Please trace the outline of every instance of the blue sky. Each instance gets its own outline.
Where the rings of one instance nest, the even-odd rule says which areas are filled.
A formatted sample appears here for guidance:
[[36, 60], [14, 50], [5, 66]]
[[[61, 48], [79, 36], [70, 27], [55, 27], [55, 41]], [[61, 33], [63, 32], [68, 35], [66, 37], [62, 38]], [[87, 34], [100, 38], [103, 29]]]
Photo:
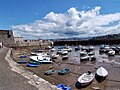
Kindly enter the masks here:
[[[35, 33], [36, 32], [40, 34], [37, 34], [37, 37], [45, 38], [45, 36], [49, 36], [47, 37], [48, 39], [50, 34], [50, 36], [54, 34], [56, 38], [63, 37], [68, 37], [72, 35], [72, 33], [75, 34], [73, 37], [84, 36], [88, 35], [89, 36], [91, 35], [100, 35], [98, 34], [99, 32], [102, 36], [104, 33], [101, 33], [100, 29], [103, 30], [103, 26], [108, 29], [110, 29], [110, 31], [110, 33], [108, 33], [109, 31], [105, 30], [105, 34], [110, 34], [114, 33], [118, 33], [117, 29], [116, 32], [111, 30], [112, 27], [111, 26], [119, 28], [120, 27], [116, 25], [119, 25], [120, 21], [119, 14], [116, 15], [116, 13], [120, 13], [120, 0], [0, 0], [0, 29], [10, 29], [15, 31], [15, 35], [22, 36], [24, 37], [24, 36], [28, 35], [31, 37], [25, 37], [26, 38], [32, 38], [32, 37], [36, 38], [36, 37], [31, 35]], [[49, 18], [55, 17], [56, 13], [58, 16], [56, 18], [61, 17], [61, 19], [62, 19], [63, 15], [68, 15], [67, 17], [71, 14], [68, 12], [72, 9], [74, 14], [74, 11], [80, 12], [76, 14], [82, 16], [81, 13], [82, 11], [87, 12], [97, 9], [97, 6], [99, 10], [94, 12], [100, 13], [97, 16], [97, 13], [93, 19], [93, 17], [89, 17], [94, 20], [94, 19], [100, 17], [102, 14], [103, 18], [104, 18], [107, 14], [109, 18], [112, 13], [116, 18], [116, 16], [119, 17], [112, 20], [114, 21], [109, 21], [102, 25], [100, 25], [94, 26], [97, 28], [91, 28], [95, 30], [94, 31], [90, 31], [89, 33], [93, 33], [89, 35], [88, 33], [87, 34], [85, 28], [80, 28], [80, 25], [79, 28], [82, 30], [81, 32], [78, 28], [78, 27], [75, 27], [77, 30], [77, 31], [74, 30], [70, 27], [64, 27], [65, 30], [63, 31], [61, 27], [59, 26], [54, 26], [54, 28], [50, 29], [51, 30], [47, 32], [48, 26], [47, 29], [40, 28], [39, 29], [37, 25], [40, 24], [41, 27], [41, 22], [42, 22], [42, 26], [48, 25], [48, 22], [53, 25], [54, 24], [57, 25], [56, 20], [53, 24], [53, 21], [54, 20]], [[70, 17], [69, 20], [67, 18], [66, 22], [73, 20], [74, 19]], [[32, 27], [32, 30], [28, 30], [29, 27]], [[48, 35], [41, 35], [45, 33]], [[61, 25], [63, 25], [63, 24], [62, 21], [59, 23], [62, 23]], [[84, 22], [86, 19], [86, 17], [84, 21], [83, 18], [82, 19]], [[28, 31], [30, 31], [30, 36], [28, 32]], [[79, 31], [80, 33], [76, 35]], [[60, 15], [58, 14], [62, 14], [62, 16]], [[58, 29], [60, 30], [56, 30], [56, 28]], [[80, 23], [79, 23], [79, 25], [82, 24]], [[46, 32], [42, 32], [45, 31], [46, 29]], [[108, 28], [109, 25], [110, 28]], [[54, 13], [49, 13], [52, 12]], [[51, 17], [52, 14], [53, 16]], [[101, 21], [100, 18], [99, 20]], [[37, 24], [35, 25], [32, 24]], [[89, 30], [91, 29], [90, 27]], [[80, 34], [83, 33], [85, 34]], [[54, 37], [49, 37], [52, 38]], [[80, 18], [79, 20], [81, 20]], [[115, 26], [114, 24], [115, 22]], [[64, 32], [64, 34], [62, 33]], [[86, 14], [87, 16], [87, 13]], [[65, 26], [65, 23], [64, 25]], [[66, 28], [68, 29], [65, 29]], [[95, 33], [96, 32], [98, 33]], [[69, 34], [71, 35], [68, 35]]]

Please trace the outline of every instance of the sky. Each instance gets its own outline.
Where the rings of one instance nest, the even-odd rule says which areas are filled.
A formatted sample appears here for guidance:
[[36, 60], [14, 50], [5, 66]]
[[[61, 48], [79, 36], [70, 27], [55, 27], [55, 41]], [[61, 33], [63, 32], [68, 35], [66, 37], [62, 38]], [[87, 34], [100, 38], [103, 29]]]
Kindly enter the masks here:
[[39, 39], [37, 38], [46, 39], [67, 38], [76, 37], [88, 37], [99, 36], [109, 34], [115, 34], [120, 33], [120, 0], [0, 0], [0, 29], [3, 30], [13, 30], [14, 36], [18, 36], [22, 37], [26, 39]]

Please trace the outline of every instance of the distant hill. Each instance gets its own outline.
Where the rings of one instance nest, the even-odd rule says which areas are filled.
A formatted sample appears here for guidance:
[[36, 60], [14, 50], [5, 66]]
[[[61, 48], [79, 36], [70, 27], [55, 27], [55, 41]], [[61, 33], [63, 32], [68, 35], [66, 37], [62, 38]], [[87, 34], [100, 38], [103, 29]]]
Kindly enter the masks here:
[[105, 39], [112, 40], [116, 40], [120, 39], [120, 33], [118, 34], [113, 34], [109, 35], [99, 36], [91, 38], [93, 40], [107, 40]]

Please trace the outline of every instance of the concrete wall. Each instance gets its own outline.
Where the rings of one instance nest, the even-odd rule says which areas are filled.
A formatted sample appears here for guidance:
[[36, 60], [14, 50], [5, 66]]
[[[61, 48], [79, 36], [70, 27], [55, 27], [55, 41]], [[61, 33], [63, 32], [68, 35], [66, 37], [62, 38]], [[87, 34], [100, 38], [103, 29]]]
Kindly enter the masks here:
[[14, 39], [12, 30], [0, 30], [0, 42], [1, 42], [6, 46], [10, 46], [14, 44]]
[[18, 44], [23, 44], [24, 42], [23, 37], [14, 37], [15, 44], [20, 45]]

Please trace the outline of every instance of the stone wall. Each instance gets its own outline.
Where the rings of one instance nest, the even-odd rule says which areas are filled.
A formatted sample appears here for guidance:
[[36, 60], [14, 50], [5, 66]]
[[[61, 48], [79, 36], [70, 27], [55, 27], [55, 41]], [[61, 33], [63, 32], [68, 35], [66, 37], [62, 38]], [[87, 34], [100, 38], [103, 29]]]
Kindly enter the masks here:
[[14, 43], [14, 39], [12, 30], [0, 30], [0, 42], [4, 43], [3, 44], [3, 45], [8, 46], [12, 46]]

